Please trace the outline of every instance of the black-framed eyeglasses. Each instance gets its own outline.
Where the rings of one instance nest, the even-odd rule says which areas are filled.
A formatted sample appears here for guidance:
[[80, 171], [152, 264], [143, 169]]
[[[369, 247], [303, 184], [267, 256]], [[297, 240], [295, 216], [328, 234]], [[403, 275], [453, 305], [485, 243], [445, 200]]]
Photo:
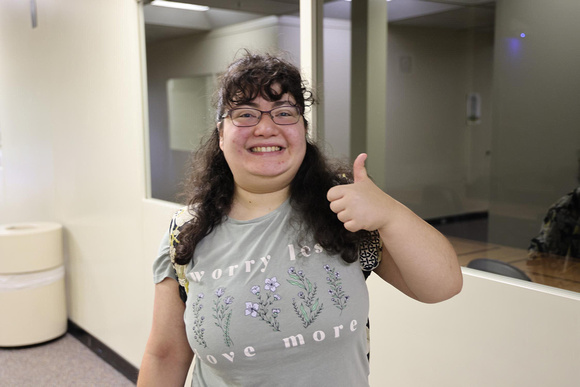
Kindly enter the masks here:
[[274, 123], [280, 125], [289, 125], [296, 124], [299, 120], [301, 115], [299, 106], [289, 105], [286, 105], [277, 107], [268, 111], [262, 111], [258, 109], [250, 108], [235, 108], [230, 110], [223, 114], [221, 118], [230, 117], [234, 125], [240, 127], [249, 127], [257, 125], [260, 121], [263, 114], [269, 114]]

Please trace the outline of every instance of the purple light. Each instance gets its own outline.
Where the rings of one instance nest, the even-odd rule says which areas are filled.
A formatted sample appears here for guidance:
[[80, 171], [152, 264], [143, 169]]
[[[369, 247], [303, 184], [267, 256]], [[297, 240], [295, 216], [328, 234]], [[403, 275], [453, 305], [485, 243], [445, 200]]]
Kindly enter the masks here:
[[521, 38], [525, 38], [526, 36], [526, 34], [525, 33], [521, 33], [520, 36]]

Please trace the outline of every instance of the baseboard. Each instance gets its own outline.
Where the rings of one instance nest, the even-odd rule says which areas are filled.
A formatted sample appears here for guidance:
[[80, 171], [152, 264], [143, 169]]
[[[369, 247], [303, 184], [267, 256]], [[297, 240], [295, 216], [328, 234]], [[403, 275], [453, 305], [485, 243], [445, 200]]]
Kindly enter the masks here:
[[97, 339], [73, 322], [68, 319], [68, 332], [98, 356], [128, 379], [134, 383], [136, 383], [139, 370], [106, 345]]
[[489, 217], [489, 213], [486, 211], [479, 212], [475, 212], [455, 215], [426, 219], [424, 220], [433, 226], [467, 221], [474, 220], [486, 219]]

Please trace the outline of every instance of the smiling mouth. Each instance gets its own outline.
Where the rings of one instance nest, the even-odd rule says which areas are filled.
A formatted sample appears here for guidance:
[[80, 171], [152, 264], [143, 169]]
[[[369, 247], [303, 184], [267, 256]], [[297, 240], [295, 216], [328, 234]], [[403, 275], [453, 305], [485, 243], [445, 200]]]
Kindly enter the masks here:
[[265, 153], [281, 151], [282, 149], [281, 147], [277, 146], [269, 146], [267, 147], [254, 147], [250, 149], [252, 153]]

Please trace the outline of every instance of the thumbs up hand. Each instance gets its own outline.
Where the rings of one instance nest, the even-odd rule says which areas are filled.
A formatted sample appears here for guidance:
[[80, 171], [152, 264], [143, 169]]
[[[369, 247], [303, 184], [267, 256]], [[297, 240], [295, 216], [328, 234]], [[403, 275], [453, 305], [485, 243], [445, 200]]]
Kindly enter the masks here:
[[354, 182], [351, 184], [335, 186], [330, 189], [327, 194], [331, 210], [336, 213], [339, 220], [344, 223], [344, 227], [348, 230], [352, 232], [363, 230], [373, 231], [384, 227], [388, 221], [388, 210], [391, 198], [372, 182], [372, 180], [368, 177], [365, 166], [366, 154], [362, 153], [354, 160], [353, 169]]

